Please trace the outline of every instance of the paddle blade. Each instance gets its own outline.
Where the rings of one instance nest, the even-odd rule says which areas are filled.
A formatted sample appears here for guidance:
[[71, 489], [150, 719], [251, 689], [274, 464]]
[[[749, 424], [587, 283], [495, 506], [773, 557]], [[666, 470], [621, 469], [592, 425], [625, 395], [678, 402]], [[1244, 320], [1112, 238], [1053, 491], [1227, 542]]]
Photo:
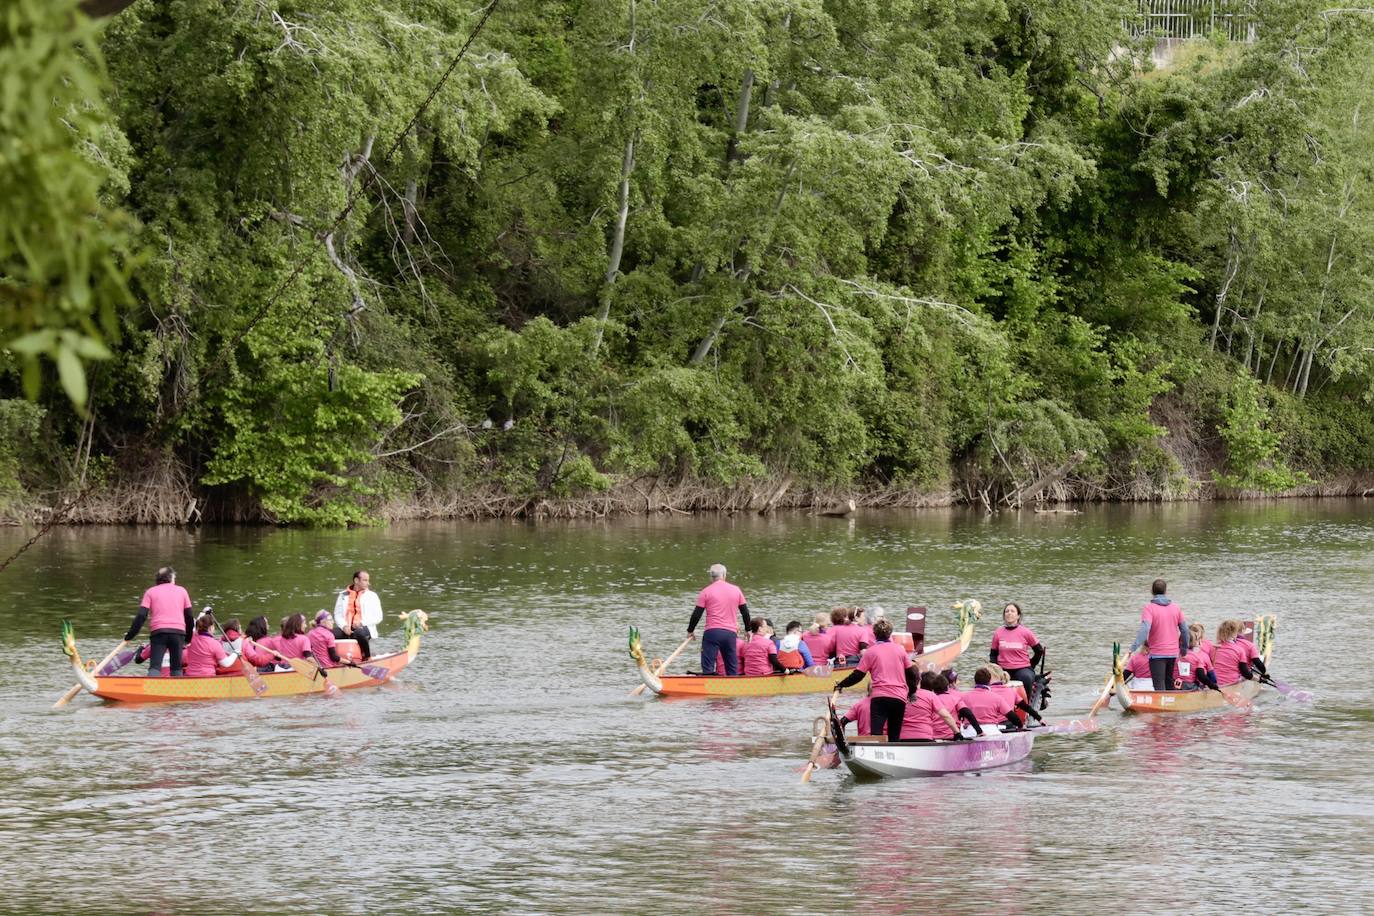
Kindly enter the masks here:
[[96, 676], [109, 676], [120, 670], [134, 660], [139, 650], [138, 648], [122, 650], [103, 665], [95, 672]]
[[808, 676], [817, 677], [829, 677], [833, 672], [833, 667], [828, 664], [823, 664], [819, 665], [815, 665], [805, 668], [802, 673]]
[[1314, 698], [1314, 694], [1310, 691], [1305, 690], [1293, 687], [1291, 684], [1278, 678], [1270, 677], [1272, 684], [1280, 693], [1289, 699], [1300, 702], [1311, 702]]
[[392, 670], [384, 666], [374, 665], [363, 665], [359, 667], [366, 676], [382, 682], [389, 680], [393, 674]]
[[250, 684], [250, 688], [256, 697], [260, 697], [267, 691], [268, 686], [251, 663], [241, 657], [240, 660], [240, 667], [242, 672]]
[[1097, 731], [1099, 727], [1098, 720], [1094, 717], [1079, 719], [1063, 719], [1045, 723], [1041, 726], [1034, 727], [1031, 731], [1040, 734], [1084, 734]]

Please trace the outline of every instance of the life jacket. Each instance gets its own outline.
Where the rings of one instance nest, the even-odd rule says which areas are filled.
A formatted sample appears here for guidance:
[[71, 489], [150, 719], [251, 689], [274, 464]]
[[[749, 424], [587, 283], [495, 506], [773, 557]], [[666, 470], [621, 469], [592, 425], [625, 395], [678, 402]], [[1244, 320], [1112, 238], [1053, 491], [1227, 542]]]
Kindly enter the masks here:
[[801, 635], [788, 635], [783, 638], [778, 647], [777, 659], [784, 668], [793, 669], [802, 669], [805, 665], [805, 659], [800, 651]]
[[359, 593], [351, 588], [346, 589], [348, 596], [344, 617], [346, 627], [349, 631], [361, 625], [361, 611], [359, 605]]

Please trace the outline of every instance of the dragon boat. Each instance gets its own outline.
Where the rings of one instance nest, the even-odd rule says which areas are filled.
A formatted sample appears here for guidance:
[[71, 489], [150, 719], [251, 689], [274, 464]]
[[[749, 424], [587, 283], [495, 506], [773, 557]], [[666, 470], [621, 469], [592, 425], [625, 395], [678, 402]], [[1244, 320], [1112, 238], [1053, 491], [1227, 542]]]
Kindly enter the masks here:
[[[297, 670], [247, 675], [237, 671], [209, 676], [152, 677], [144, 675], [120, 675], [108, 670], [110, 665], [97, 670], [81, 661], [70, 621], [63, 621], [63, 651], [70, 658], [78, 684], [91, 694], [107, 701], [126, 703], [181, 702], [295, 696], [330, 692], [334, 690], [377, 686], [391, 679], [418, 656], [422, 633], [428, 630], [427, 613], [417, 609], [399, 615], [404, 622], [405, 650], [373, 657], [361, 665], [329, 668], [326, 677]], [[302, 668], [313, 668], [313, 664], [305, 663]]]
[[[651, 664], [644, 653], [638, 628], [631, 627], [629, 633], [629, 653], [645, 686], [654, 693], [666, 697], [694, 697], [698, 698], [816, 694], [828, 693], [854, 670], [853, 666], [815, 665], [801, 673], [749, 675], [664, 675], [662, 663]], [[976, 600], [970, 599], [957, 604], [959, 634], [957, 638], [934, 646], [912, 658], [921, 670], [940, 670], [950, 666], [970, 645], [981, 606]], [[866, 676], [855, 689], [866, 689], [868, 680]]]
[[[984, 724], [984, 735], [958, 740], [907, 740], [889, 741], [885, 735], [847, 737], [832, 700], [828, 702], [827, 736], [833, 743], [838, 761], [844, 763], [857, 778], [902, 778], [976, 772], [1006, 766], [1026, 759], [1031, 752], [1036, 736], [1051, 731], [1092, 730], [1078, 722], [1075, 727], [1044, 729], [1002, 730], [1000, 726]], [[1046, 682], [1042, 676], [1034, 682], [1030, 698], [1033, 707], [1039, 704]]]
[[[1124, 664], [1126, 657], [1119, 644], [1113, 644], [1113, 690], [1119, 707], [1125, 713], [1186, 713], [1218, 708], [1228, 705], [1247, 709], [1260, 692], [1262, 686], [1258, 681], [1246, 680], [1214, 690], [1209, 689], [1156, 691], [1152, 689], [1138, 689], [1127, 686], [1124, 675]], [[1240, 638], [1253, 641], [1258, 652], [1267, 667], [1273, 652], [1276, 617], [1271, 614], [1244, 623]]]

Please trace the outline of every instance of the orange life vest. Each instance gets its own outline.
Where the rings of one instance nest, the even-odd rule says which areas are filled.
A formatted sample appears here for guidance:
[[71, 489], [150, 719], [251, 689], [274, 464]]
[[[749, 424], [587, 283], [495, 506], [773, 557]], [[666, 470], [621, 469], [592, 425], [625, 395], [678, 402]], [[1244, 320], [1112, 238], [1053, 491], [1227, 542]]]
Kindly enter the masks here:
[[361, 612], [359, 606], [359, 593], [354, 590], [350, 587], [348, 590], [348, 598], [345, 613], [345, 621], [344, 628], [350, 632], [360, 625]]
[[790, 651], [779, 651], [777, 657], [780, 664], [784, 667], [790, 669], [800, 669], [804, 667], [805, 661], [799, 650], [794, 650]]

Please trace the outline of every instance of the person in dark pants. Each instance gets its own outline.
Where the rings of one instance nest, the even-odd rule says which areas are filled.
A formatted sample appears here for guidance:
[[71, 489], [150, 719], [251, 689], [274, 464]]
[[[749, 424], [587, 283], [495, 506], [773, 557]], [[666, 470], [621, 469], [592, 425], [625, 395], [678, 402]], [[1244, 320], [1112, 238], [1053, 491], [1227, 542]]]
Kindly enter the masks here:
[[1129, 652], [1133, 653], [1143, 644], [1147, 645], [1153, 690], [1174, 690], [1174, 677], [1177, 658], [1187, 653], [1189, 644], [1188, 627], [1181, 608], [1167, 596], [1167, 582], [1161, 578], [1152, 583], [1152, 600], [1142, 608], [1139, 629]]
[[902, 647], [890, 642], [891, 624], [885, 620], [879, 620], [874, 626], [875, 644], [863, 654], [856, 669], [834, 686], [836, 693], [863, 680], [866, 674], [871, 675], [870, 708], [869, 712], [872, 734], [877, 735], [886, 732], [889, 741], [898, 741], [901, 735], [908, 697], [916, 691], [918, 684], [915, 665]]
[[1022, 610], [1016, 602], [1010, 602], [1005, 605], [1003, 614], [1004, 624], [995, 631], [992, 638], [989, 660], [1003, 668], [1012, 677], [1022, 682], [1028, 698], [1031, 691], [1035, 668], [1045, 651], [1035, 633], [1022, 623]]
[[687, 636], [694, 639], [697, 625], [705, 614], [705, 629], [702, 640], [701, 661], [701, 674], [716, 675], [717, 653], [722, 657], [726, 674], [733, 677], [739, 673], [737, 656], [735, 614], [739, 612], [747, 629], [750, 622], [750, 614], [745, 596], [739, 588], [726, 580], [727, 571], [724, 565], [717, 563], [709, 568], [711, 583], [700, 591], [687, 631]]
[[183, 672], [183, 650], [193, 631], [192, 603], [187, 591], [175, 583], [176, 571], [168, 565], [157, 570], [155, 585], [144, 592], [141, 603], [125, 639], [130, 642], [137, 636], [146, 620], [150, 630], [149, 676], [160, 676], [164, 656], [169, 657], [171, 676], [180, 676]]

